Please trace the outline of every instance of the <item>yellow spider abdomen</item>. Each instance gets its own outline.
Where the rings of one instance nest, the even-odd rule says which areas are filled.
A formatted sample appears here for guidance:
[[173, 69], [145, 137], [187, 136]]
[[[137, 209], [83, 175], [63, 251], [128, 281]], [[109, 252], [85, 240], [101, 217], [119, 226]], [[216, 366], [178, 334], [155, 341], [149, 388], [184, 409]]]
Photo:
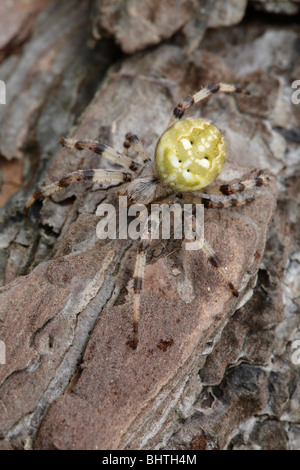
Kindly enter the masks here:
[[189, 118], [178, 122], [164, 132], [158, 141], [155, 153], [155, 159], [156, 169], [162, 182], [173, 189], [184, 192], [199, 190], [207, 186], [216, 179], [225, 164], [226, 158], [226, 152], [224, 139], [220, 131], [208, 120], [199, 118]]

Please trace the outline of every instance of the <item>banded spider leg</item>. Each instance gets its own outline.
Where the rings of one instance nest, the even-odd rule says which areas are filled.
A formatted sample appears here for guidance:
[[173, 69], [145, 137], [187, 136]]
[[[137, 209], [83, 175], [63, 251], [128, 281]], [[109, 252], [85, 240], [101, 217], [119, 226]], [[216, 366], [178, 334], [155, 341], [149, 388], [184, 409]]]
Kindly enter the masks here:
[[209, 97], [213, 94], [219, 93], [240, 93], [250, 95], [250, 92], [234, 85], [227, 84], [223, 83], [213, 83], [202, 89], [193, 95], [186, 96], [173, 110], [173, 114], [168, 124], [168, 128], [180, 120], [181, 120], [185, 113], [186, 109], [199, 102]]
[[124, 155], [128, 155], [130, 147], [132, 147], [142, 159], [143, 163], [143, 164], [147, 163], [152, 160], [151, 159], [147, 154], [142, 143], [137, 135], [129, 132], [125, 136], [125, 140], [123, 145], [124, 147]]
[[93, 169], [85, 170], [78, 170], [67, 175], [59, 180], [52, 183], [44, 188], [36, 190], [26, 203], [24, 209], [24, 214], [26, 215], [30, 206], [37, 200], [43, 199], [49, 197], [54, 193], [60, 189], [66, 187], [75, 182], [79, 182], [86, 181], [104, 183], [119, 183], [130, 182], [134, 178], [135, 174], [142, 166], [135, 161], [135, 160], [96, 140], [77, 140], [73, 138], [67, 138], [61, 137], [58, 142], [64, 147], [71, 150], [75, 149], [80, 150], [89, 149], [95, 153], [102, 156], [106, 159], [121, 166], [128, 171], [114, 170]]
[[[267, 185], [269, 181], [269, 176], [262, 171], [260, 171], [257, 176], [250, 179], [243, 180], [239, 182], [219, 185], [212, 185], [202, 189], [198, 194], [188, 193], [182, 193], [180, 196], [186, 201], [197, 204], [203, 204], [206, 209], [219, 209], [242, 206], [253, 202], [256, 197], [252, 196], [249, 197], [245, 191]], [[228, 196], [240, 193], [243, 198], [229, 198]], [[216, 200], [211, 198], [210, 195], [221, 196]]]
[[145, 222], [143, 231], [137, 254], [134, 272], [133, 283], [134, 296], [133, 317], [133, 340], [129, 342], [130, 346], [134, 349], [136, 349], [138, 341], [138, 331], [140, 311], [140, 297], [143, 286], [144, 277], [146, 262], [146, 254], [147, 250], [153, 241], [152, 234], [158, 230], [161, 218], [161, 212], [157, 212], [159, 213], [150, 214]]
[[131, 182], [133, 173], [129, 172], [114, 170], [91, 169], [89, 170], [78, 170], [69, 174], [65, 176], [59, 180], [41, 189], [37, 189], [33, 194], [27, 201], [24, 208], [24, 214], [27, 215], [28, 209], [35, 201], [47, 198], [62, 188], [64, 188], [75, 182], [81, 182], [86, 181], [104, 183], [114, 183]]
[[[201, 237], [201, 234], [198, 233], [198, 229], [196, 225], [196, 220], [194, 215], [192, 215], [189, 222], [192, 227], [191, 227], [196, 235], [196, 241], [200, 235], [200, 239], [197, 241], [200, 241], [199, 245], [198, 245], [208, 260], [212, 265], [212, 266], [216, 268], [224, 280], [231, 290], [234, 296], [238, 297], [238, 292], [237, 290], [229, 278], [224, 267], [222, 265], [221, 261], [213, 249], [204, 237]], [[195, 204], [198, 204], [200, 202], [194, 201]]]

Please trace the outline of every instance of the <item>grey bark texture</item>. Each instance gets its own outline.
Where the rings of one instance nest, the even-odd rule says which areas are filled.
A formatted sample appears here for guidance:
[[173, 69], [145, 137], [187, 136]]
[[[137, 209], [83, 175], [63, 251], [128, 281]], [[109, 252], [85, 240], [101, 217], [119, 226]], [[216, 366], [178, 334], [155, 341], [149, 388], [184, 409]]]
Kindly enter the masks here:
[[[0, 105], [0, 202], [0, 339], [5, 345], [6, 361], [0, 365], [0, 449], [300, 449], [300, 361], [296, 346], [300, 343], [299, 298], [300, 253], [299, 248], [300, 105], [292, 101], [292, 82], [300, 79], [299, 2], [185, 0], [155, 1], [35, 1], [25, 4], [19, 0], [0, 6], [0, 78], [6, 85], [6, 105]], [[78, 169], [111, 168], [110, 164], [89, 151], [77, 152], [59, 148], [59, 136], [98, 139], [121, 151], [126, 131], [137, 133], [151, 156], [177, 102], [208, 84], [221, 81], [249, 88], [251, 96], [215, 96], [190, 110], [188, 114], [207, 117], [225, 132], [229, 149], [228, 161], [217, 182], [237, 181], [265, 169], [272, 174], [269, 185], [258, 190], [253, 204], [226, 210], [205, 211], [205, 236], [227, 268], [228, 277], [239, 287], [240, 297], [236, 299], [201, 252], [185, 252], [179, 239], [159, 241], [149, 250], [142, 298], [138, 349], [132, 350], [127, 342], [132, 336], [133, 272], [138, 241], [124, 240], [101, 241], [96, 237], [97, 206], [103, 202], [117, 203], [116, 188], [106, 189], [99, 185], [72, 185], [32, 208], [29, 218], [23, 215], [24, 203], [35, 189]]]

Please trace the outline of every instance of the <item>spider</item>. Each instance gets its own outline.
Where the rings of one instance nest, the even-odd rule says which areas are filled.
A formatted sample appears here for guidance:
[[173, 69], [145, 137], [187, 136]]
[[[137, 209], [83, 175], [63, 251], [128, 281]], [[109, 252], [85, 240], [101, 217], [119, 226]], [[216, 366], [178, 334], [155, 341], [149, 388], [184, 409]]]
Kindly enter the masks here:
[[[56, 191], [73, 183], [85, 181], [105, 183], [124, 183], [118, 194], [126, 195], [130, 204], [139, 203], [146, 205], [159, 202], [178, 201], [183, 207], [183, 202], [202, 204], [208, 209], [220, 209], [239, 206], [253, 202], [254, 197], [232, 198], [227, 197], [251, 188], [261, 187], [267, 183], [267, 177], [262, 171], [254, 178], [229, 184], [211, 185], [220, 173], [226, 160], [226, 145], [224, 135], [209, 119], [192, 117], [183, 119], [186, 109], [217, 93], [239, 93], [250, 95], [248, 91], [230, 84], [220, 83], [213, 83], [194, 94], [186, 97], [175, 107], [167, 128], [157, 142], [154, 161], [147, 154], [138, 136], [131, 133], [126, 133], [123, 154], [97, 140], [79, 140], [61, 137], [58, 142], [65, 148], [81, 150], [88, 149], [120, 166], [123, 170], [108, 170], [100, 169], [78, 170], [35, 192], [26, 203], [24, 210], [26, 215], [28, 209], [35, 201], [49, 197]], [[149, 228], [140, 240], [135, 265], [133, 280], [133, 338], [131, 342], [132, 349], [136, 349], [138, 342], [138, 328], [140, 305], [140, 297], [142, 290], [146, 260], [146, 252], [152, 241], [149, 220], [149, 216], [147, 220]], [[203, 239], [202, 251], [212, 265], [216, 268], [234, 296], [238, 296], [238, 290], [231, 281], [219, 258], [207, 241]], [[133, 148], [142, 161], [139, 162], [129, 156], [129, 148]], [[217, 202], [211, 195], [221, 196]]]

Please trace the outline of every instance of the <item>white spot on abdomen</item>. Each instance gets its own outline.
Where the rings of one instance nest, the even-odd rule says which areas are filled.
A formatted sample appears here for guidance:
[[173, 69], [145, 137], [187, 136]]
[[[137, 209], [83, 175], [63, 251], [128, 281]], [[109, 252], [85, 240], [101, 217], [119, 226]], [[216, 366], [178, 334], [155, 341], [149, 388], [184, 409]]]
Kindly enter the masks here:
[[201, 166], [205, 168], [209, 169], [210, 165], [209, 160], [205, 158], [201, 159], [195, 159], [195, 163], [196, 163]]
[[171, 163], [171, 164], [174, 168], [178, 168], [180, 165], [180, 164], [176, 156], [172, 155], [168, 155], [170, 156], [168, 157]]
[[187, 181], [192, 179], [193, 177], [193, 175], [189, 172], [186, 170], [184, 170], [182, 174], [182, 176], [183, 176], [186, 181], [187, 179]]

